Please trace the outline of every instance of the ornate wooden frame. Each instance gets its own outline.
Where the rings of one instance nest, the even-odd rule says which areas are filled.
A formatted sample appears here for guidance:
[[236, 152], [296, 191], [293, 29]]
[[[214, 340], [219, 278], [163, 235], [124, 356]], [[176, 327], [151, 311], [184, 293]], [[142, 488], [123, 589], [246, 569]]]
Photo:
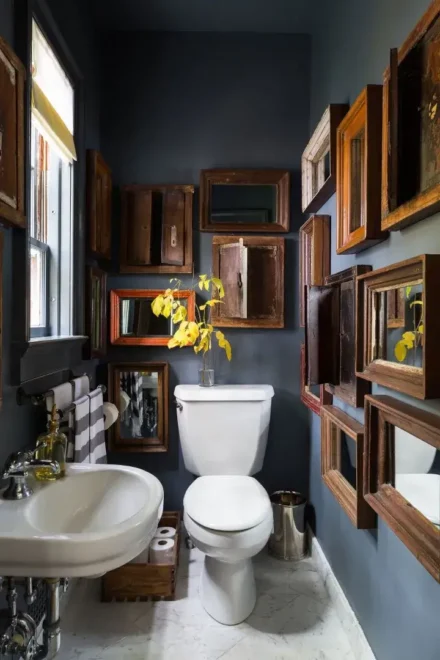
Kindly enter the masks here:
[[[103, 357], [106, 355], [108, 330], [107, 329], [107, 292], [106, 288], [107, 280], [107, 274], [99, 268], [93, 267], [87, 268], [87, 276], [86, 321], [86, 332], [89, 337], [89, 354], [91, 358]], [[100, 298], [97, 311], [96, 307], [96, 301], [93, 290], [94, 281], [99, 281], [100, 285]], [[98, 328], [95, 327], [98, 323]]]
[[368, 503], [394, 532], [435, 579], [440, 583], [440, 530], [431, 523], [394, 488], [394, 440], [388, 432], [388, 428], [397, 426], [440, 450], [440, 417], [431, 413], [417, 408], [388, 396], [367, 396], [365, 403], [365, 428], [364, 497]]
[[[387, 233], [382, 231], [380, 221], [381, 179], [382, 99], [382, 85], [367, 85], [356, 100], [340, 124], [337, 130], [337, 254], [360, 252], [382, 241], [387, 237]], [[365, 145], [362, 162], [364, 175], [361, 184], [362, 189], [359, 202], [361, 209], [360, 226], [352, 230], [350, 226], [350, 219], [353, 200], [351, 185], [355, 166], [352, 155], [352, 140], [363, 130]]]
[[86, 193], [87, 203], [87, 215], [89, 239], [89, 247], [91, 251], [99, 257], [110, 260], [112, 255], [111, 253], [112, 197], [112, 178], [110, 169], [99, 152], [95, 150], [87, 150], [87, 189]]
[[300, 327], [305, 327], [306, 299], [306, 286], [318, 286], [324, 284], [325, 277], [330, 274], [330, 216], [324, 215], [313, 215], [300, 228], [300, 261], [299, 278], [300, 308]]
[[[338, 408], [331, 406], [321, 406], [321, 468], [322, 478], [352, 522], [357, 529], [370, 529], [376, 527], [376, 514], [363, 498], [364, 488], [364, 426]], [[340, 445], [341, 431], [353, 439], [356, 444], [356, 489], [351, 485], [341, 472], [341, 452]]]
[[[302, 155], [301, 167], [302, 171], [302, 212], [307, 213], [317, 212], [322, 206], [336, 191], [336, 132], [339, 125], [349, 108], [349, 104], [330, 104], [326, 109]], [[324, 156], [329, 152], [330, 175], [325, 179]]]
[[165, 362], [134, 362], [132, 363], [109, 363], [108, 378], [109, 401], [115, 404], [119, 411], [120, 373], [124, 371], [144, 370], [157, 371], [159, 375], [158, 382], [158, 388], [161, 394], [162, 411], [159, 418], [157, 438], [136, 438], [130, 443], [120, 438], [120, 418], [109, 429], [109, 447], [111, 452], [132, 453], [162, 453], [168, 451], [169, 439], [169, 365]]
[[[363, 329], [358, 327], [358, 340], [363, 349], [358, 356], [356, 375], [371, 381], [421, 399], [440, 397], [440, 382], [438, 375], [440, 364], [440, 351], [438, 340], [440, 333], [440, 315], [438, 311], [438, 283], [440, 279], [440, 255], [422, 255], [371, 272], [357, 277], [357, 291], [358, 305], [363, 305], [364, 315]], [[398, 285], [403, 287], [416, 284], [423, 284], [424, 319], [423, 368], [410, 366], [376, 358], [372, 346], [378, 347], [378, 334], [387, 324], [385, 305], [381, 305], [378, 315], [377, 296]]]
[[305, 344], [301, 344], [300, 353], [300, 382], [301, 402], [305, 405], [317, 415], [321, 415], [321, 410], [323, 405], [330, 405], [333, 400], [331, 393], [327, 392], [324, 386], [320, 386], [320, 396], [319, 398], [311, 392], [306, 382], [306, 369], [305, 348]]
[[[164, 292], [162, 290], [132, 289], [119, 289], [110, 291], [110, 341], [112, 345], [139, 346], [167, 346], [170, 336], [134, 337], [129, 337], [121, 336], [120, 321], [120, 304], [122, 299], [127, 298], [144, 298], [153, 299]], [[195, 321], [195, 292], [192, 290], [181, 290], [174, 293], [175, 299], [183, 299], [187, 300], [187, 321]]]
[[398, 172], [399, 132], [398, 126], [399, 118], [399, 68], [409, 55], [423, 39], [430, 28], [440, 17], [440, 0], [432, 0], [427, 10], [400, 48], [391, 50], [390, 66], [384, 71], [382, 161], [382, 229], [395, 231], [417, 222], [440, 211], [440, 183], [418, 194], [410, 200], [398, 205], [398, 187], [399, 179]]
[[[26, 228], [25, 205], [25, 155], [24, 132], [24, 102], [26, 71], [22, 63], [4, 39], [0, 38], [0, 59], [5, 68], [9, 70], [10, 81], [15, 91], [14, 95], [3, 94], [1, 102], [6, 105], [14, 99], [15, 105], [14, 119], [16, 132], [14, 136], [15, 146], [13, 155], [14, 163], [2, 162], [2, 167], [8, 169], [14, 169], [16, 178], [15, 183], [16, 188], [14, 198], [0, 189], [0, 216], [2, 220], [13, 226]], [[10, 133], [12, 127], [5, 125], [0, 127], [0, 133]], [[11, 154], [9, 152], [0, 154], [0, 158]], [[8, 113], [4, 112], [4, 118], [8, 117]]]
[[[213, 169], [211, 170], [202, 170], [200, 177], [200, 231], [227, 233], [228, 232], [264, 232], [269, 233], [288, 232], [290, 227], [290, 175], [288, 171], [275, 169], [257, 170], [240, 169], [236, 170], [222, 169]], [[256, 224], [214, 223], [210, 222], [211, 187], [215, 184], [256, 185], [271, 185], [276, 186], [276, 222], [272, 223]]]

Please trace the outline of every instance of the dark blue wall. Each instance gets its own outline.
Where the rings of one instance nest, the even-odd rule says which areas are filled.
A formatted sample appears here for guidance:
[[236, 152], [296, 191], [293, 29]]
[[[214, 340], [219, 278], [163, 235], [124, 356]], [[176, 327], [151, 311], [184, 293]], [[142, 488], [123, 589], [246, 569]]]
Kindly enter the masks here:
[[[102, 123], [101, 143], [104, 156], [112, 168], [115, 184], [142, 183], [198, 183], [200, 169], [214, 167], [276, 167], [290, 169], [292, 173], [292, 232], [286, 236], [286, 328], [282, 330], [226, 330], [234, 351], [230, 366], [223, 356], [216, 356], [217, 382], [242, 383], [272, 383], [275, 389], [269, 444], [262, 479], [269, 490], [285, 486], [308, 489], [308, 429], [307, 412], [299, 401], [299, 350], [301, 334], [298, 329], [298, 228], [302, 222], [300, 213], [300, 158], [309, 126], [310, 39], [306, 36], [192, 33], [119, 33], [110, 35], [103, 52]], [[150, 470], [161, 479], [165, 489], [167, 507], [181, 507], [183, 494], [193, 478], [185, 471], [179, 449], [175, 410], [170, 406], [170, 452], [166, 455], [115, 455], [114, 460], [138, 465]], [[189, 349], [122, 348], [112, 347], [109, 352], [110, 360], [168, 360], [171, 368], [171, 395], [176, 383], [196, 383], [200, 359]], [[197, 200], [196, 196], [194, 247], [196, 273], [211, 272], [211, 235], [198, 233]], [[167, 286], [168, 277], [120, 275], [109, 277], [109, 288], [158, 288]]]
[[[317, 535], [337, 577], [358, 617], [378, 660], [436, 660], [440, 653], [440, 587], [396, 536], [380, 520], [377, 532], [356, 531], [320, 478], [320, 419], [310, 413], [312, 428], [312, 453], [310, 483], [311, 500], [316, 512], [316, 529]], [[328, 103], [353, 102], [366, 83], [380, 83], [389, 58], [389, 48], [400, 45], [428, 5], [430, 0], [371, 0], [367, 1], [336, 0], [329, 4], [320, 29], [313, 35], [312, 50], [311, 130], [315, 126]], [[440, 252], [440, 216], [435, 216], [401, 232], [393, 233], [387, 241], [356, 256], [336, 256], [335, 246], [336, 232], [335, 222], [336, 202], [334, 197], [320, 211], [332, 215], [332, 273], [356, 264], [371, 264], [375, 269], [419, 254]], [[413, 404], [440, 413], [440, 403], [436, 401], [423, 403], [405, 398]], [[348, 412], [363, 421], [363, 411], [356, 411], [335, 401]], [[373, 386], [373, 393], [381, 391], [400, 398], [397, 393]]]

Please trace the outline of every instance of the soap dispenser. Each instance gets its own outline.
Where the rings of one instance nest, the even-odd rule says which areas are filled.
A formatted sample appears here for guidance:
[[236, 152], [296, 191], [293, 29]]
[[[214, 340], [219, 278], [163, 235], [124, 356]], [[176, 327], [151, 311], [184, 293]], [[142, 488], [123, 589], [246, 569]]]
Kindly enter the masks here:
[[52, 409], [50, 420], [47, 425], [48, 431], [37, 438], [37, 443], [35, 453], [35, 459], [49, 460], [58, 462], [60, 466], [60, 472], [55, 475], [50, 467], [41, 467], [34, 469], [35, 478], [40, 481], [53, 481], [65, 476], [65, 462], [67, 443], [67, 436], [59, 430], [59, 419], [55, 404]]

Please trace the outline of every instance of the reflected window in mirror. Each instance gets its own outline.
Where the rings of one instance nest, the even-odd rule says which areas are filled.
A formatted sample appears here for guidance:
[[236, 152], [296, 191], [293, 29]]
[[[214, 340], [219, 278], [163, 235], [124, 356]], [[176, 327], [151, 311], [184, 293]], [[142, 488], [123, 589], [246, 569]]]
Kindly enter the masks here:
[[[169, 337], [174, 334], [176, 327], [171, 318], [166, 318], [162, 316], [158, 317], [152, 311], [151, 304], [154, 298], [148, 298], [144, 299], [127, 297], [122, 299], [120, 305], [120, 320], [121, 336], [134, 338], [139, 337]], [[187, 301], [183, 300], [181, 305], [187, 308]]]

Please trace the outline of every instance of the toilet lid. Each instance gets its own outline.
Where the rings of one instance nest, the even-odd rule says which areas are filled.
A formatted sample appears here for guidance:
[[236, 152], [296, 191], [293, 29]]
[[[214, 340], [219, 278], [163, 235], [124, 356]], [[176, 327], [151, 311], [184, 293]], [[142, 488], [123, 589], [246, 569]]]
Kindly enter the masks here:
[[256, 526], [262, 522], [271, 511], [271, 505], [267, 492], [254, 478], [246, 476], [224, 475], [200, 476], [188, 489], [184, 497], [184, 507], [187, 514], [197, 523], [209, 529], [216, 531], [242, 531]]
[[432, 474], [396, 474], [395, 481], [395, 487], [404, 498], [415, 508], [420, 512], [431, 522], [440, 527], [440, 475]]

